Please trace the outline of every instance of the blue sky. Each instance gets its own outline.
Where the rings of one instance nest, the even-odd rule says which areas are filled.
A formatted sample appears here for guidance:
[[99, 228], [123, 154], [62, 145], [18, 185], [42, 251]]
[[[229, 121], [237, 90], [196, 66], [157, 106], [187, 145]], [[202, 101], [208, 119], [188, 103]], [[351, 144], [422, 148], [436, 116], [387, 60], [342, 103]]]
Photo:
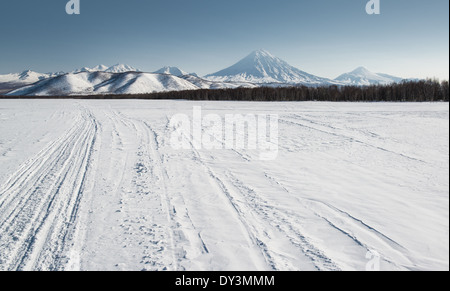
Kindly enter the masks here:
[[65, 10], [66, 0], [1, 0], [0, 5], [0, 74], [30, 69], [41, 72], [68, 71], [85, 66], [106, 65], [125, 63], [146, 71], [154, 71], [165, 65], [179, 66], [183, 70], [203, 75], [217, 71], [233, 64], [256, 49], [265, 49], [295, 66], [310, 73], [325, 77], [334, 78], [359, 66], [365, 66], [371, 71], [391, 74], [403, 77], [437, 77], [443, 79], [449, 79], [449, 0], [381, 0], [381, 15], [367, 15], [365, 11], [367, 0], [164, 0], [81, 0], [81, 15], [66, 15]]

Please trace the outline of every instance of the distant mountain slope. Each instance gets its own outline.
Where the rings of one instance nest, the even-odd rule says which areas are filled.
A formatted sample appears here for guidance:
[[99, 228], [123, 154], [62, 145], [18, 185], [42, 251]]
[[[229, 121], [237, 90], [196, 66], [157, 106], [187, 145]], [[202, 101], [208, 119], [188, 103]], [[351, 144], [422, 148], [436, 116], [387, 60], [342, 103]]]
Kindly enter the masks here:
[[97, 66], [92, 68], [87, 67], [83, 67], [83, 68], [72, 71], [72, 73], [88, 72], [105, 71], [109, 68], [108, 66], [100, 65]]
[[16, 83], [29, 84], [33, 83], [62, 74], [63, 73], [40, 73], [29, 70], [27, 70], [21, 73], [14, 73], [2, 75], [0, 75], [0, 83]]
[[304, 84], [309, 85], [327, 84], [334, 83], [333, 81], [325, 78], [318, 77], [300, 70], [290, 65], [286, 62], [276, 57], [264, 50], [257, 50], [252, 53], [234, 65], [218, 72], [205, 76], [205, 78], [214, 81], [237, 82], [248, 82], [261, 84], [270, 83]]
[[170, 75], [155, 74], [135, 72], [118, 73], [98, 72], [81, 72], [79, 73], [71, 73], [59, 76], [51, 79], [47, 79], [31, 85], [12, 91], [7, 95], [36, 96], [59, 96], [78, 95], [101, 94], [135, 94], [187, 90], [195, 90], [199, 88], [193, 84], [183, 79]]
[[[406, 79], [399, 77], [394, 76], [387, 74], [381, 73], [377, 73], [377, 75], [378, 75], [385, 78], [389, 79], [395, 82], [396, 83], [403, 82], [401, 81], [408, 80], [412, 80], [410, 79]], [[416, 80], [420, 80], [418, 79], [413, 79]]]
[[73, 71], [72, 73], [89, 72], [101, 72], [118, 73], [131, 72], [135, 72], [140, 71], [135, 68], [131, 66], [124, 64], [117, 64], [110, 67], [103, 65], [99, 65], [92, 68], [86, 67]]
[[123, 64], [117, 64], [113, 66], [112, 66], [105, 70], [105, 72], [116, 73], [133, 72], [138, 72], [140, 71], [131, 66]]
[[378, 73], [374, 73], [370, 71], [363, 67], [360, 67], [349, 73], [342, 74], [334, 80], [342, 83], [346, 85], [350, 85], [363, 86], [381, 84], [379, 85], [384, 85], [401, 82], [404, 79], [396, 77], [390, 75]]
[[177, 67], [174, 67], [166, 66], [152, 73], [161, 74], [168, 74], [180, 77], [186, 75], [190, 74], [182, 70]]
[[231, 82], [213, 81], [204, 79], [197, 76], [191, 75], [185, 75], [180, 77], [188, 81], [201, 89], [232, 89], [241, 87], [246, 88], [255, 88], [259, 86], [257, 85], [252, 83], [244, 82]]
[[[39, 73], [31, 70], [27, 70], [21, 73], [15, 73], [0, 75], [0, 84], [2, 84], [2, 87], [19, 88], [23, 86], [32, 84], [43, 80], [53, 78], [62, 75], [67, 74], [63, 72], [53, 73]], [[74, 71], [71, 73], [89, 72], [87, 73], [96, 72], [123, 73], [126, 72], [136, 72], [140, 71], [131, 66], [122, 64], [118, 64], [110, 67], [102, 65], [99, 65], [92, 68], [86, 67], [81, 68]]]

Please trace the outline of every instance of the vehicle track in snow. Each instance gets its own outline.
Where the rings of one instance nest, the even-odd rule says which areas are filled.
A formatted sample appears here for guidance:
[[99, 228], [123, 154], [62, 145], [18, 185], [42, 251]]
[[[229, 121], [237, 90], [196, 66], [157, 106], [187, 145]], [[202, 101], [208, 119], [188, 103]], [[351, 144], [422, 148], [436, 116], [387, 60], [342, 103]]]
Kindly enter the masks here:
[[[381, 232], [367, 224], [361, 220], [342, 210], [328, 203], [309, 198], [304, 198], [299, 195], [295, 195], [285, 186], [275, 178], [266, 173], [266, 177], [273, 182], [280, 188], [297, 201], [304, 211], [319, 218], [327, 223], [329, 227], [338, 231], [345, 237], [351, 241], [354, 246], [362, 248], [364, 252], [376, 251], [382, 255], [381, 260], [399, 269], [406, 269], [411, 268], [413, 264], [409, 257], [408, 250], [397, 242], [387, 236]], [[284, 213], [284, 218], [288, 221], [298, 219], [298, 214], [292, 212], [288, 214]]]
[[[127, 127], [137, 141], [137, 146], [135, 170], [131, 183], [135, 187], [132, 193], [127, 194], [124, 204], [126, 221], [122, 225], [125, 231], [136, 240], [142, 240], [141, 244], [145, 244], [145, 250], [142, 257], [143, 269], [148, 270], [185, 270], [183, 263], [189, 257], [195, 257], [201, 254], [208, 253], [208, 249], [200, 234], [191, 219], [183, 197], [180, 193], [171, 190], [169, 184], [170, 178], [164, 164], [164, 159], [160, 149], [157, 133], [150, 124], [142, 120], [130, 118], [119, 112], [115, 112], [114, 117]], [[133, 228], [132, 218], [140, 220], [136, 225], [140, 225], [139, 230], [131, 232]], [[132, 211], [125, 208], [127, 204], [134, 205]], [[153, 237], [151, 241], [147, 240], [149, 236]], [[140, 205], [138, 201], [144, 202]]]
[[[297, 270], [301, 268], [307, 269], [326, 270], [339, 270], [338, 266], [320, 250], [311, 243], [301, 232], [293, 218], [286, 215], [282, 209], [279, 209], [262, 198], [250, 187], [237, 178], [236, 175], [229, 171], [220, 174], [204, 162], [204, 158], [201, 151], [197, 150], [191, 142], [192, 149], [197, 161], [218, 187], [231, 206], [246, 231], [250, 242], [259, 249], [266, 262], [266, 268], [274, 270]], [[279, 237], [276, 239], [284, 244], [290, 243], [292, 248], [297, 249], [297, 256], [303, 256], [304, 267], [300, 267], [298, 263], [299, 257], [292, 258], [292, 254], [283, 253], [270, 245], [274, 235]], [[231, 150], [241, 158], [248, 155], [233, 149]], [[251, 162], [249, 155], [244, 161]], [[207, 134], [204, 129], [203, 134]]]
[[95, 119], [87, 109], [80, 107], [79, 117], [75, 120], [74, 125], [67, 133], [51, 143], [37, 155], [23, 164], [0, 188], [0, 250], [0, 270], [58, 270], [63, 269], [66, 262], [65, 252], [70, 244], [71, 236], [75, 227], [78, 209], [83, 193], [97, 132], [97, 124]]
[[[166, 195], [166, 186], [159, 168], [160, 162], [152, 150], [153, 142], [151, 136], [142, 122], [132, 119], [117, 111], [111, 111], [111, 121], [116, 124], [117, 136], [122, 136], [123, 143], [133, 140], [135, 144], [131, 148], [123, 149], [128, 157], [127, 161], [133, 168], [130, 174], [118, 184], [121, 200], [121, 215], [119, 221], [123, 234], [120, 238], [120, 244], [126, 244], [128, 251], [124, 250], [128, 256], [137, 256], [141, 270], [178, 270], [173, 243], [173, 230], [167, 225], [171, 225], [171, 211]], [[126, 171], [126, 163], [121, 170]]]
[[365, 146], [404, 158], [409, 160], [426, 164], [426, 162], [418, 158], [409, 156], [409, 155], [397, 152], [384, 147], [383, 145], [379, 145], [380, 137], [372, 133], [366, 132], [368, 131], [363, 132], [352, 129], [351, 131], [347, 129], [346, 133], [342, 133], [342, 129], [329, 125], [330, 124], [321, 123], [308, 119], [297, 114], [289, 115], [279, 119], [280, 122], [285, 124], [298, 126], [323, 133], [329, 135], [339, 138], [342, 141], [357, 143]]

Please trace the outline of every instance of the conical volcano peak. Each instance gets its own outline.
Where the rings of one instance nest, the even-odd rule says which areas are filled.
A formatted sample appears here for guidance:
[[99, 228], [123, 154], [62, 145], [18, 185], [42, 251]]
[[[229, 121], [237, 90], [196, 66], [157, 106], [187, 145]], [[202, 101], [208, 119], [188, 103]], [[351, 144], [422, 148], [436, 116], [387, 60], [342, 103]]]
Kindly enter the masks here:
[[290, 65], [285, 61], [273, 55], [269, 52], [263, 49], [254, 51], [234, 65], [218, 72], [205, 76], [209, 79], [215, 81], [238, 82], [266, 83], [303, 84], [310, 84], [329, 83], [330, 80], [312, 75], [298, 69]]
[[266, 57], [275, 58], [274, 54], [273, 56], [269, 51], [262, 49], [258, 49], [260, 50], [256, 50], [251, 53], [250, 56], [259, 57]]
[[366, 75], [368, 74], [372, 74], [372, 72], [371, 72], [366, 68], [362, 66], [361, 66], [357, 68], [353, 71], [352, 72], [352, 73], [357, 74], [362, 74]]

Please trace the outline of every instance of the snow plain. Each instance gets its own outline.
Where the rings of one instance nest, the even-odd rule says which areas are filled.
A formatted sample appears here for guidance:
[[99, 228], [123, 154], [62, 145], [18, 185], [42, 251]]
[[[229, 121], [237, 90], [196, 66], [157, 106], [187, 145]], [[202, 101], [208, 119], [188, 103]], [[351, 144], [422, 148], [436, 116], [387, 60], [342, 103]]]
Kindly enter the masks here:
[[[272, 103], [160, 101], [0, 100], [0, 270], [366, 270], [368, 250], [380, 253], [380, 270], [449, 270], [449, 103], [417, 104], [391, 103]], [[238, 150], [176, 150], [171, 147], [169, 119], [177, 113], [192, 114], [193, 106], [201, 106], [205, 113], [228, 114], [279, 114], [279, 154], [275, 161], [260, 161], [254, 151]]]

